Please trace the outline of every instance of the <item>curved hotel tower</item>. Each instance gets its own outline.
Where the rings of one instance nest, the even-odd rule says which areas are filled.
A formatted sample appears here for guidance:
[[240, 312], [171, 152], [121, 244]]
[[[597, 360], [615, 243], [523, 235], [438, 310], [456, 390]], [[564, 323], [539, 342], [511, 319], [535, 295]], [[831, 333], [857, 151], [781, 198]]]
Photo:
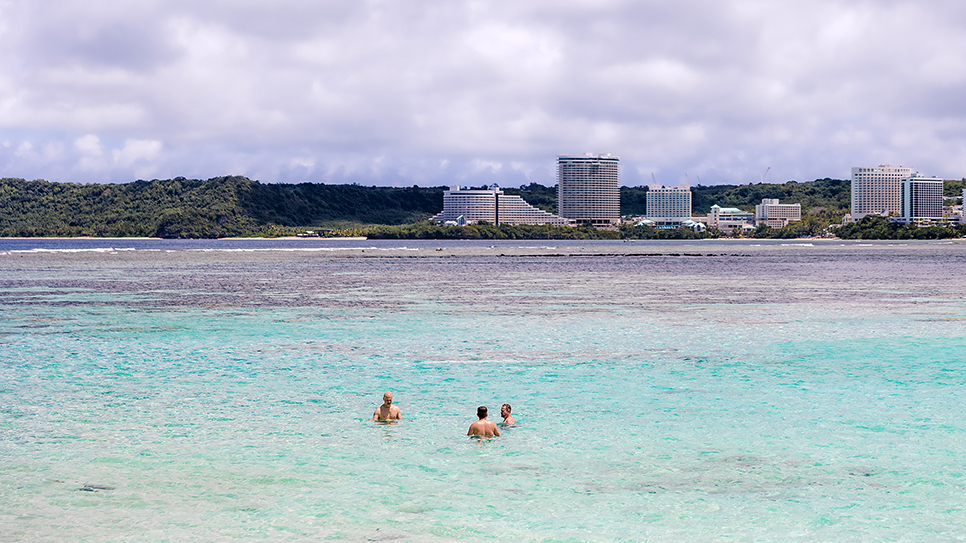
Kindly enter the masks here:
[[557, 164], [558, 200], [558, 213], [561, 217], [574, 220], [579, 224], [591, 224], [596, 227], [613, 228], [619, 223], [620, 215], [619, 170], [619, 158], [615, 156], [586, 154], [582, 156], [559, 155]]

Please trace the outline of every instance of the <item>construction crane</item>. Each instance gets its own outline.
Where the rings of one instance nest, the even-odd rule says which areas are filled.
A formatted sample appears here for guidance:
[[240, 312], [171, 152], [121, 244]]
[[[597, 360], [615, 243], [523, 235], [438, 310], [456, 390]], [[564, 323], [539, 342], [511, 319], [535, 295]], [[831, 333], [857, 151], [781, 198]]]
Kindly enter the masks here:
[[770, 166], [761, 174], [760, 178], [760, 182], [763, 183], [764, 177], [768, 174], [770, 170]]

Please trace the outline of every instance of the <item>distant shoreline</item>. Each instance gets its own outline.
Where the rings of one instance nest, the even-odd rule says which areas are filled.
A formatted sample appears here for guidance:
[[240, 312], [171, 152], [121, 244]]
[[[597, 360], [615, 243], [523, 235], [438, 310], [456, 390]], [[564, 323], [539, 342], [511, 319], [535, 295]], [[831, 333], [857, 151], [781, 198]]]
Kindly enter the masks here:
[[339, 240], [367, 240], [367, 237], [309, 237], [291, 236], [269, 237], [236, 237], [214, 238], [171, 238], [149, 237], [105, 237], [83, 236], [59, 237], [38, 236], [34, 237], [0, 237], [0, 240], [76, 240], [84, 239], [110, 241], [155, 240], [168, 240], [183, 239], [187, 240], [210, 239], [215, 241], [234, 240], [330, 240], [334, 241]]
[[81, 239], [104, 240], [160, 240], [165, 238], [149, 237], [104, 237], [82, 236], [69, 236], [65, 237], [53, 236], [32, 236], [30, 237], [14, 236], [8, 237], [0, 237], [0, 240], [74, 240]]
[[368, 238], [364, 236], [356, 237], [321, 237], [317, 236], [313, 237], [293, 236], [281, 236], [279, 237], [240, 237], [216, 238], [219, 240], [328, 240], [334, 241], [341, 240], [367, 240]]

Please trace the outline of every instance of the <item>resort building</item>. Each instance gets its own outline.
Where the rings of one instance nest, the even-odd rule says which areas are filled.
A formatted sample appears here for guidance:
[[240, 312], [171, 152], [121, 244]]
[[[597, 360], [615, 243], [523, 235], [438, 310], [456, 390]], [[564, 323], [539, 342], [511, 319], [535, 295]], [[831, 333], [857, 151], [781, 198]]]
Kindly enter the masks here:
[[737, 208], [723, 208], [717, 205], [713, 205], [710, 210], [707, 216], [707, 226], [710, 228], [716, 228], [722, 232], [726, 233], [730, 233], [737, 229], [744, 231], [755, 230], [753, 213], [743, 211]]
[[669, 188], [653, 184], [646, 193], [646, 215], [648, 220], [659, 226], [669, 226], [676, 227], [691, 219], [692, 205], [692, 196], [688, 186], [683, 186], [676, 188]]
[[617, 156], [588, 154], [583, 156], [558, 155], [557, 164], [557, 180], [558, 212], [561, 217], [573, 220], [580, 224], [590, 224], [599, 228], [615, 228], [620, 219], [619, 160]]
[[757, 205], [756, 204], [755, 217], [756, 224], [765, 224], [773, 228], [783, 228], [789, 223], [801, 220], [801, 204], [780, 204], [778, 199], [762, 199], [762, 203]]
[[900, 214], [895, 218], [896, 222], [926, 225], [944, 221], [943, 212], [943, 178], [927, 177], [918, 173], [900, 179]]
[[911, 176], [913, 172], [912, 168], [895, 167], [888, 165], [882, 165], [873, 168], [853, 167], [851, 183], [851, 220], [858, 220], [867, 215], [874, 214], [887, 216], [891, 214], [897, 215], [901, 214], [900, 203], [900, 183], [903, 178]]
[[519, 195], [506, 195], [496, 186], [480, 190], [462, 190], [457, 185], [443, 193], [443, 211], [430, 219], [437, 222], [452, 222], [460, 226], [482, 222], [498, 225], [502, 224], [513, 225], [537, 225], [550, 224], [556, 226], [573, 226], [575, 223], [529, 205]]

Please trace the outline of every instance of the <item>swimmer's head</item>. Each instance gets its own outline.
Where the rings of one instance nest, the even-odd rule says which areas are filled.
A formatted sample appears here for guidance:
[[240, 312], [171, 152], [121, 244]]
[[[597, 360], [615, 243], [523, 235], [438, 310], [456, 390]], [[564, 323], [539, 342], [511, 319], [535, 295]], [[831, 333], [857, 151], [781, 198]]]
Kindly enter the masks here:
[[503, 404], [501, 407], [501, 416], [506, 417], [511, 413], [511, 408], [510, 404]]
[[478, 407], [477, 412], [478, 418], [482, 419], [487, 417], [488, 411], [486, 407], [485, 406], [482, 406]]
[[389, 405], [392, 403], [393, 397], [392, 393], [388, 391], [384, 393], [383, 397], [384, 403], [385, 405]]

